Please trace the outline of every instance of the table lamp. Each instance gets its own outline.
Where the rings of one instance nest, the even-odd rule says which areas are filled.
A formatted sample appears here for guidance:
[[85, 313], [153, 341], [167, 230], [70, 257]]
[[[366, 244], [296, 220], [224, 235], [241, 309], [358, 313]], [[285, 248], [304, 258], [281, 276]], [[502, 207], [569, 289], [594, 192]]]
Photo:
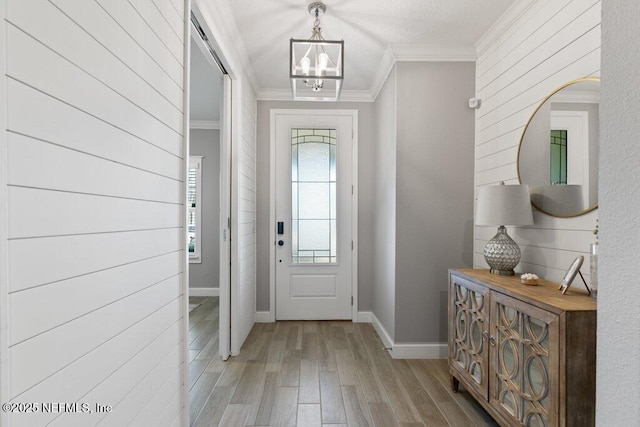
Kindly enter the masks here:
[[508, 235], [505, 225], [519, 226], [533, 224], [533, 219], [531, 207], [529, 190], [527, 185], [505, 185], [503, 181], [500, 185], [484, 186], [479, 188], [476, 212], [476, 225], [498, 225], [498, 232], [492, 239], [488, 241], [484, 249], [484, 257], [490, 268], [490, 273], [502, 275], [514, 275], [514, 269], [519, 262], [521, 257], [520, 249], [516, 242]]

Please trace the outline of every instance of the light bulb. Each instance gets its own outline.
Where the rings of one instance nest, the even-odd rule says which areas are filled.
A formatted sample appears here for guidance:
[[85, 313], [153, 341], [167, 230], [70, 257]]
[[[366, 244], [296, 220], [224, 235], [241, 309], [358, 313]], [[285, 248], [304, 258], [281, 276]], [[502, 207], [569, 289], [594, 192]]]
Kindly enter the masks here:
[[310, 59], [306, 56], [301, 59], [300, 64], [302, 69], [302, 73], [305, 75], [309, 75], [310, 65]]
[[326, 71], [328, 63], [329, 58], [327, 54], [324, 52], [318, 55], [317, 65], [316, 70], [316, 75], [321, 76], [322, 76], [326, 75]]

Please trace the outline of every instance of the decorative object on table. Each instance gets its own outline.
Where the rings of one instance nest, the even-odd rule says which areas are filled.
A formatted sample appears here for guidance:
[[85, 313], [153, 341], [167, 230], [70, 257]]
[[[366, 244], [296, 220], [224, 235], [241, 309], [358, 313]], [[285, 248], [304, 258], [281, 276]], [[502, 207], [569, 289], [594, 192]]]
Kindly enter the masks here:
[[581, 267], [585, 258], [581, 255], [574, 260], [562, 281], [558, 289], [562, 290], [562, 294], [566, 294], [569, 287], [572, 283], [576, 276], [579, 274], [586, 288], [588, 293], [591, 294], [591, 292], [588, 286], [584, 277], [580, 271], [580, 267]]
[[596, 237], [596, 242], [590, 245], [590, 280], [591, 284], [590, 289], [592, 298], [597, 299], [598, 277], [597, 265], [598, 263], [598, 231], [599, 231], [597, 222], [596, 226], [593, 232]]
[[521, 253], [519, 246], [507, 233], [505, 225], [511, 225], [516, 226], [533, 224], [533, 220], [528, 185], [505, 185], [503, 181], [500, 185], [479, 187], [476, 215], [476, 225], [498, 225], [498, 232], [486, 245], [484, 249], [484, 257], [490, 268], [491, 273], [502, 275], [514, 275], [514, 269], [520, 261]]
[[[344, 40], [324, 40], [320, 26], [319, 17], [325, 13], [327, 8], [322, 2], [314, 2], [308, 5], [308, 12], [315, 18], [311, 39], [290, 39], [290, 53], [289, 64], [291, 85], [294, 100], [321, 101], [338, 101], [341, 93], [344, 73]], [[299, 81], [302, 85], [298, 86]]]
[[535, 274], [531, 273], [525, 273], [520, 276], [521, 280], [521, 283], [527, 285], [531, 286], [535, 286], [538, 285], [538, 281], [539, 277]]

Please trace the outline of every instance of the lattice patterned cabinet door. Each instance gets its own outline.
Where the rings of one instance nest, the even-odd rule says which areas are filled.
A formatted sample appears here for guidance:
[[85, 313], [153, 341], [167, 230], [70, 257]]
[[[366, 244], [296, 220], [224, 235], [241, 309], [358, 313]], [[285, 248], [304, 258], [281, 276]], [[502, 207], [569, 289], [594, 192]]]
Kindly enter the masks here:
[[533, 426], [557, 426], [559, 403], [559, 375], [559, 316], [498, 293], [491, 292], [491, 322], [490, 355], [491, 359], [490, 384], [490, 404], [502, 412], [511, 415], [514, 425]]
[[451, 276], [449, 294], [450, 302], [449, 307], [450, 311], [449, 316], [449, 360], [451, 368], [455, 370], [457, 375], [464, 380], [465, 386], [472, 387], [482, 396], [488, 398], [488, 352], [489, 303], [488, 298], [489, 292], [487, 288], [479, 286], [472, 282], [455, 276]]

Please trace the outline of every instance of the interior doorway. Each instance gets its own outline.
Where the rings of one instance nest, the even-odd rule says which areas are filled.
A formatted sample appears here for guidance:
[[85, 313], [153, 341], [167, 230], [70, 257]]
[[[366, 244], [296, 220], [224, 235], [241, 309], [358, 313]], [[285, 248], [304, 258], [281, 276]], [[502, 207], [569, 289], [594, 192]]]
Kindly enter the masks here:
[[189, 67], [189, 155], [187, 173], [187, 229], [189, 260], [189, 283], [188, 290], [189, 306], [187, 346], [189, 385], [189, 415], [192, 423], [202, 410], [202, 396], [207, 396], [215, 383], [212, 379], [216, 376], [210, 370], [228, 358], [231, 352], [230, 285], [230, 232], [229, 228], [231, 183], [230, 171], [231, 157], [231, 81], [219, 56], [210, 42], [197, 10], [192, 10]]

